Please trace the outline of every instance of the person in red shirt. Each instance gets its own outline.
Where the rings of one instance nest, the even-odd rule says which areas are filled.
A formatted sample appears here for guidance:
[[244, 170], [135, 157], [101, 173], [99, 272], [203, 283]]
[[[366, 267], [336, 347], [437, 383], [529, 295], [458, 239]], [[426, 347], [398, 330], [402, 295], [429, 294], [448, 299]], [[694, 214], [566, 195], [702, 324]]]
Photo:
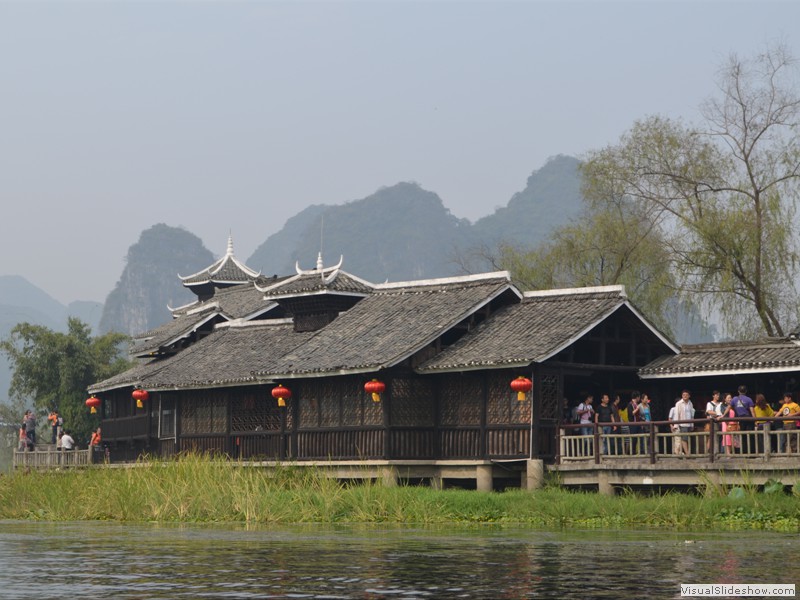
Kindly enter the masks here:
[[101, 429], [99, 426], [92, 434], [90, 442], [90, 446], [100, 446], [102, 440], [101, 439]]

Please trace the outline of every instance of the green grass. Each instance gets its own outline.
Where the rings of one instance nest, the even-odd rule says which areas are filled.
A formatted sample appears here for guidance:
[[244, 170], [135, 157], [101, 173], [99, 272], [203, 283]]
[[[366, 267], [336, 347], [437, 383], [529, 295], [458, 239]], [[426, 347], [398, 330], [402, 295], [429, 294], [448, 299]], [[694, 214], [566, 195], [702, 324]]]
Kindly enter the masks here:
[[457, 490], [436, 490], [425, 487], [389, 487], [373, 482], [346, 486], [312, 468], [282, 466], [272, 470], [250, 467], [230, 461], [189, 455], [171, 462], [143, 462], [135, 468], [16, 473], [0, 476], [0, 519], [36, 519], [57, 521], [106, 520], [137, 522], [232, 522], [274, 524], [305, 523], [393, 523], [426, 524], [468, 523], [521, 524], [540, 527], [597, 527], [709, 529], [764, 529], [786, 531], [800, 531], [800, 497], [794, 494], [763, 494], [750, 487], [741, 498], [728, 498], [726, 489], [714, 488], [703, 494], [670, 493], [658, 496], [641, 496], [628, 492], [611, 497], [550, 487], [534, 492], [517, 490], [497, 493]]

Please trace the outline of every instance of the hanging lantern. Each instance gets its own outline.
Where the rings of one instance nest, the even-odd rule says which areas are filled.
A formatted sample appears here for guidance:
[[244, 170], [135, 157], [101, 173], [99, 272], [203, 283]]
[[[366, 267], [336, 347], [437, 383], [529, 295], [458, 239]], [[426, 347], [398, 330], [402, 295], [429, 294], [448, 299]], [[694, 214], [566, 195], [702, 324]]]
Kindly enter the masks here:
[[277, 399], [279, 408], [287, 406], [285, 400], [291, 398], [291, 391], [283, 385], [278, 385], [277, 387], [273, 388], [271, 393], [274, 398]]
[[512, 390], [517, 392], [517, 397], [518, 401], [524, 401], [526, 398], [526, 394], [531, 390], [533, 385], [531, 380], [522, 376], [520, 376], [515, 379], [511, 381], [510, 386]]
[[101, 400], [93, 395], [87, 399], [85, 403], [90, 409], [91, 414], [97, 414], [97, 409], [101, 404]]
[[380, 394], [384, 392], [387, 386], [382, 382], [376, 379], [372, 379], [372, 380], [364, 384], [364, 388], [367, 393], [370, 393], [374, 402], [380, 402]]
[[149, 394], [146, 390], [140, 389], [136, 389], [132, 392], [132, 396], [136, 401], [136, 408], [143, 408], [143, 401], [147, 401], [149, 398]]

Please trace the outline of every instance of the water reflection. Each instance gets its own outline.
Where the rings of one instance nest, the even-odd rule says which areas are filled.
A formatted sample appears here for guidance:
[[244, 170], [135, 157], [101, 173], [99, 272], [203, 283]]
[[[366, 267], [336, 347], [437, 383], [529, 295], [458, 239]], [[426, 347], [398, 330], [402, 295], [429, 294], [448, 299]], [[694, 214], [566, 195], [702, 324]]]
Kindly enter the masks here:
[[686, 533], [585, 531], [565, 532], [491, 528], [325, 527], [258, 528], [77, 523], [62, 524], [0, 521], [0, 597], [62, 598], [66, 597], [175, 598], [562, 598], [679, 597], [679, 583], [790, 582], [780, 572], [781, 561], [795, 546], [796, 536], [764, 533], [695, 535]]

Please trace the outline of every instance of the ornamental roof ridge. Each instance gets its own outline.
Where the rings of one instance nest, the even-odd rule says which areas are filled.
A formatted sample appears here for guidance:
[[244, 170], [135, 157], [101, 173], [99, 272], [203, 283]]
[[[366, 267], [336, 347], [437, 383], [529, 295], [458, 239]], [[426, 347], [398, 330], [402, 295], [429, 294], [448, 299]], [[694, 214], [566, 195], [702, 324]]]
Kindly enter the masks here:
[[524, 297], [527, 298], [586, 294], [607, 293], [618, 293], [622, 298], [627, 298], [626, 290], [624, 285], [607, 285], [605, 286], [594, 286], [567, 288], [558, 289], [538, 290], [524, 291]]
[[[235, 257], [233, 247], [232, 235], [229, 235], [227, 246], [226, 254], [208, 267], [198, 272], [191, 275], [185, 276], [177, 275], [183, 282], [185, 286], [189, 286], [207, 283], [211, 281], [219, 283], [238, 283], [244, 280], [252, 280], [257, 278], [262, 274], [250, 268]], [[233, 270], [238, 271], [241, 276], [231, 279], [230, 273], [226, 273], [226, 278], [215, 280], [214, 276], [222, 272], [225, 267], [232, 264]], [[190, 281], [194, 279], [199, 279], [196, 281]]]
[[270, 299], [274, 297], [286, 297], [313, 294], [353, 294], [363, 296], [374, 290], [375, 284], [341, 269], [343, 261], [343, 255], [337, 264], [331, 267], [323, 267], [321, 252], [317, 260], [317, 268], [310, 270], [300, 269], [299, 262], [295, 263], [297, 274], [276, 282], [271, 282], [265, 287], [260, 287], [257, 282], [253, 282], [256, 290], [264, 294], [266, 299]]
[[462, 283], [472, 283], [497, 279], [505, 279], [510, 283], [511, 279], [509, 271], [498, 271], [494, 272], [430, 279], [393, 282], [386, 282], [374, 285], [375, 290], [388, 290], [414, 287], [435, 286]]

